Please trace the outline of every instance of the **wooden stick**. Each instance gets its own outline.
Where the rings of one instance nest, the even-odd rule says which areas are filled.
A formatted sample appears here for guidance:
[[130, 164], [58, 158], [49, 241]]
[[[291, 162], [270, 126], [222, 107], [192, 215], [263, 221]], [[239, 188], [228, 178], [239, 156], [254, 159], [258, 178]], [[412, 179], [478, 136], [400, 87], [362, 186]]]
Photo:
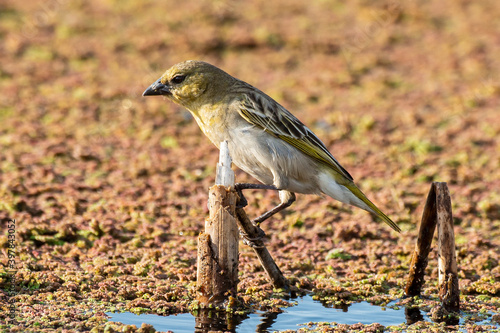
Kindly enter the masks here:
[[416, 246], [412, 256], [408, 281], [405, 290], [405, 294], [408, 296], [415, 296], [420, 295], [422, 286], [424, 279], [425, 268], [427, 267], [429, 253], [431, 248], [431, 244], [436, 227], [437, 220], [436, 207], [436, 198], [435, 183], [432, 183], [426, 201], [421, 222]]
[[222, 185], [228, 187], [234, 188], [235, 181], [235, 177], [234, 172], [231, 168], [231, 164], [232, 162], [231, 158], [229, 154], [229, 150], [227, 141], [223, 141], [220, 145], [219, 163], [217, 165], [216, 175], [216, 179], [215, 184], [218, 185]]
[[271, 282], [275, 288], [284, 289], [288, 291], [290, 290], [288, 280], [283, 275], [265, 246], [263, 240], [262, 241], [263, 231], [251, 222], [243, 208], [236, 208], [237, 219], [239, 228], [245, 233], [247, 238], [253, 239], [253, 248], [260, 262], [267, 274]]
[[209, 217], [205, 222], [205, 233], [200, 234], [198, 246], [198, 258], [197, 281], [198, 301], [202, 307], [211, 306], [220, 306], [232, 296], [236, 296], [236, 291], [238, 279], [238, 231], [235, 217], [236, 193], [226, 188], [234, 187], [234, 174], [230, 167], [230, 159], [226, 143], [221, 145], [221, 154], [217, 172], [217, 181], [224, 184], [211, 186], [209, 193], [209, 207], [210, 213]]
[[459, 297], [460, 293], [459, 288], [456, 257], [455, 250], [455, 240], [452, 214], [451, 199], [447, 185], [444, 183], [435, 183], [436, 191], [437, 216], [438, 226], [439, 282], [439, 295], [443, 306], [447, 311], [459, 312]]
[[214, 262], [210, 245], [210, 235], [206, 233], [201, 233], [198, 238], [197, 268], [197, 300], [205, 306], [209, 304], [210, 297], [212, 296], [212, 281], [213, 264]]
[[426, 268], [432, 240], [436, 226], [438, 227], [438, 254], [439, 276], [439, 295], [443, 306], [447, 311], [454, 312], [459, 312], [459, 297], [460, 293], [459, 288], [455, 248], [455, 241], [452, 214], [451, 200], [448, 188], [446, 182], [436, 182], [432, 183], [424, 210], [416, 247], [413, 254], [410, 269], [408, 281], [405, 291], [406, 296], [415, 296], [420, 295], [424, 277], [424, 272]]

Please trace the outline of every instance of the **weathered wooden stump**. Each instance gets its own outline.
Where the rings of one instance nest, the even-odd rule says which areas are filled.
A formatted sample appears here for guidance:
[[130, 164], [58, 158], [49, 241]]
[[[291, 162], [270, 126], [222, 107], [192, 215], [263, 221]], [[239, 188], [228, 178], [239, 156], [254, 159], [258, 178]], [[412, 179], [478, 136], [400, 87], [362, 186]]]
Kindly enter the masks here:
[[238, 232], [235, 209], [237, 196], [235, 192], [230, 190], [230, 186], [234, 186], [234, 173], [230, 168], [231, 162], [227, 148], [227, 143], [221, 146], [220, 160], [217, 170], [216, 184], [209, 189], [209, 217], [205, 222], [205, 232], [200, 234], [198, 240], [198, 256], [197, 279], [198, 300], [202, 307], [216, 306], [222, 306], [231, 296], [236, 297], [238, 278]]
[[446, 183], [436, 183], [436, 190], [437, 214], [438, 235], [439, 273], [439, 296], [444, 308], [449, 311], [459, 312], [459, 294], [460, 296], [458, 277], [454, 230], [452, 215], [451, 198]]
[[258, 258], [268, 275], [274, 287], [288, 289], [288, 282], [284, 277], [262, 241], [263, 231], [249, 220], [243, 208], [235, 208], [238, 196], [234, 188], [234, 173], [231, 168], [231, 160], [226, 142], [222, 142], [220, 148], [220, 156], [217, 168], [216, 184], [209, 189], [209, 217], [205, 222], [205, 232], [201, 233], [198, 238], [197, 299], [202, 307], [217, 307], [229, 305], [230, 297], [236, 297], [238, 278], [238, 229], [249, 239], [253, 239], [253, 248]]
[[420, 295], [422, 286], [424, 281], [425, 269], [428, 263], [428, 256], [431, 249], [431, 245], [435, 230], [437, 221], [435, 184], [434, 186], [434, 182], [431, 186], [424, 209], [422, 219], [420, 225], [417, 242], [411, 261], [408, 282], [406, 286], [405, 293], [408, 296], [415, 296]]
[[416, 296], [420, 295], [424, 278], [425, 271], [428, 261], [428, 257], [436, 225], [438, 226], [439, 282], [439, 295], [444, 309], [454, 312], [458, 312], [459, 308], [459, 289], [457, 267], [455, 251], [455, 242], [450, 195], [446, 183], [442, 182], [434, 182], [431, 186], [427, 199], [423, 214], [416, 246], [411, 260], [409, 276], [405, 291], [406, 296]]

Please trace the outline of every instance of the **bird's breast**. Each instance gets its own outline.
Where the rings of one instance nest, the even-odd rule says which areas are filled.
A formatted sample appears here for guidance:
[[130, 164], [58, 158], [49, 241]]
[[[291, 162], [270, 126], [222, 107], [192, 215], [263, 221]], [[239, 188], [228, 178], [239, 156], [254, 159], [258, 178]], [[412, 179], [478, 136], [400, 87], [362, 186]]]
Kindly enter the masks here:
[[219, 148], [222, 141], [227, 141], [231, 157], [235, 165], [264, 184], [272, 184], [281, 189], [299, 193], [319, 193], [318, 178], [318, 167], [316, 162], [296, 148], [259, 127], [248, 122], [240, 116], [238, 112], [229, 108], [201, 108], [199, 112], [193, 114], [198, 124], [206, 136]]

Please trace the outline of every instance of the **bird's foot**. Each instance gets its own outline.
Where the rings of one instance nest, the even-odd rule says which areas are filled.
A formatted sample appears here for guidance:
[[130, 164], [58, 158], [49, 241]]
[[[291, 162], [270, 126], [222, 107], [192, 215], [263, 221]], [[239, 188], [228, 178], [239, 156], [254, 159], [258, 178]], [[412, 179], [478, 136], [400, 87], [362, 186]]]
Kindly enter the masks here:
[[263, 248], [264, 246], [262, 243], [262, 239], [265, 235], [265, 233], [261, 228], [257, 228], [259, 234], [255, 237], [250, 237], [244, 230], [240, 229], [239, 231], [242, 238], [244, 244], [249, 246], [253, 248]]
[[247, 206], [248, 204], [248, 202], [242, 192], [242, 188], [238, 187], [239, 184], [236, 184], [235, 187], [236, 192], [238, 196], [238, 198], [236, 204], [236, 208], [243, 208]]

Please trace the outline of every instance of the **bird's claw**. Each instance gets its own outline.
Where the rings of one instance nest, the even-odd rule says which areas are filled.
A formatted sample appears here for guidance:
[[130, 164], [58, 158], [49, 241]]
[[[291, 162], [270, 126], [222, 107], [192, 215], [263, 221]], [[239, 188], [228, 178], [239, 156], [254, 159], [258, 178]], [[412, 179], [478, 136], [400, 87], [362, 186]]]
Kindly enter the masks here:
[[249, 246], [253, 248], [261, 248], [265, 247], [262, 245], [258, 245], [257, 242], [261, 243], [262, 239], [265, 235], [265, 232], [260, 228], [257, 229], [259, 234], [257, 237], [250, 237], [244, 230], [240, 229], [240, 236], [242, 237], [243, 241], [244, 244]]
[[236, 207], [237, 209], [246, 207], [248, 204], [248, 202], [244, 196], [243, 198], [241, 194], [238, 200], [237, 199]]
[[241, 185], [238, 183], [236, 184], [235, 184], [234, 188], [238, 196], [237, 202], [236, 204], [236, 208], [243, 208], [247, 206], [248, 204], [248, 202], [242, 192], [242, 188], [238, 185]]

